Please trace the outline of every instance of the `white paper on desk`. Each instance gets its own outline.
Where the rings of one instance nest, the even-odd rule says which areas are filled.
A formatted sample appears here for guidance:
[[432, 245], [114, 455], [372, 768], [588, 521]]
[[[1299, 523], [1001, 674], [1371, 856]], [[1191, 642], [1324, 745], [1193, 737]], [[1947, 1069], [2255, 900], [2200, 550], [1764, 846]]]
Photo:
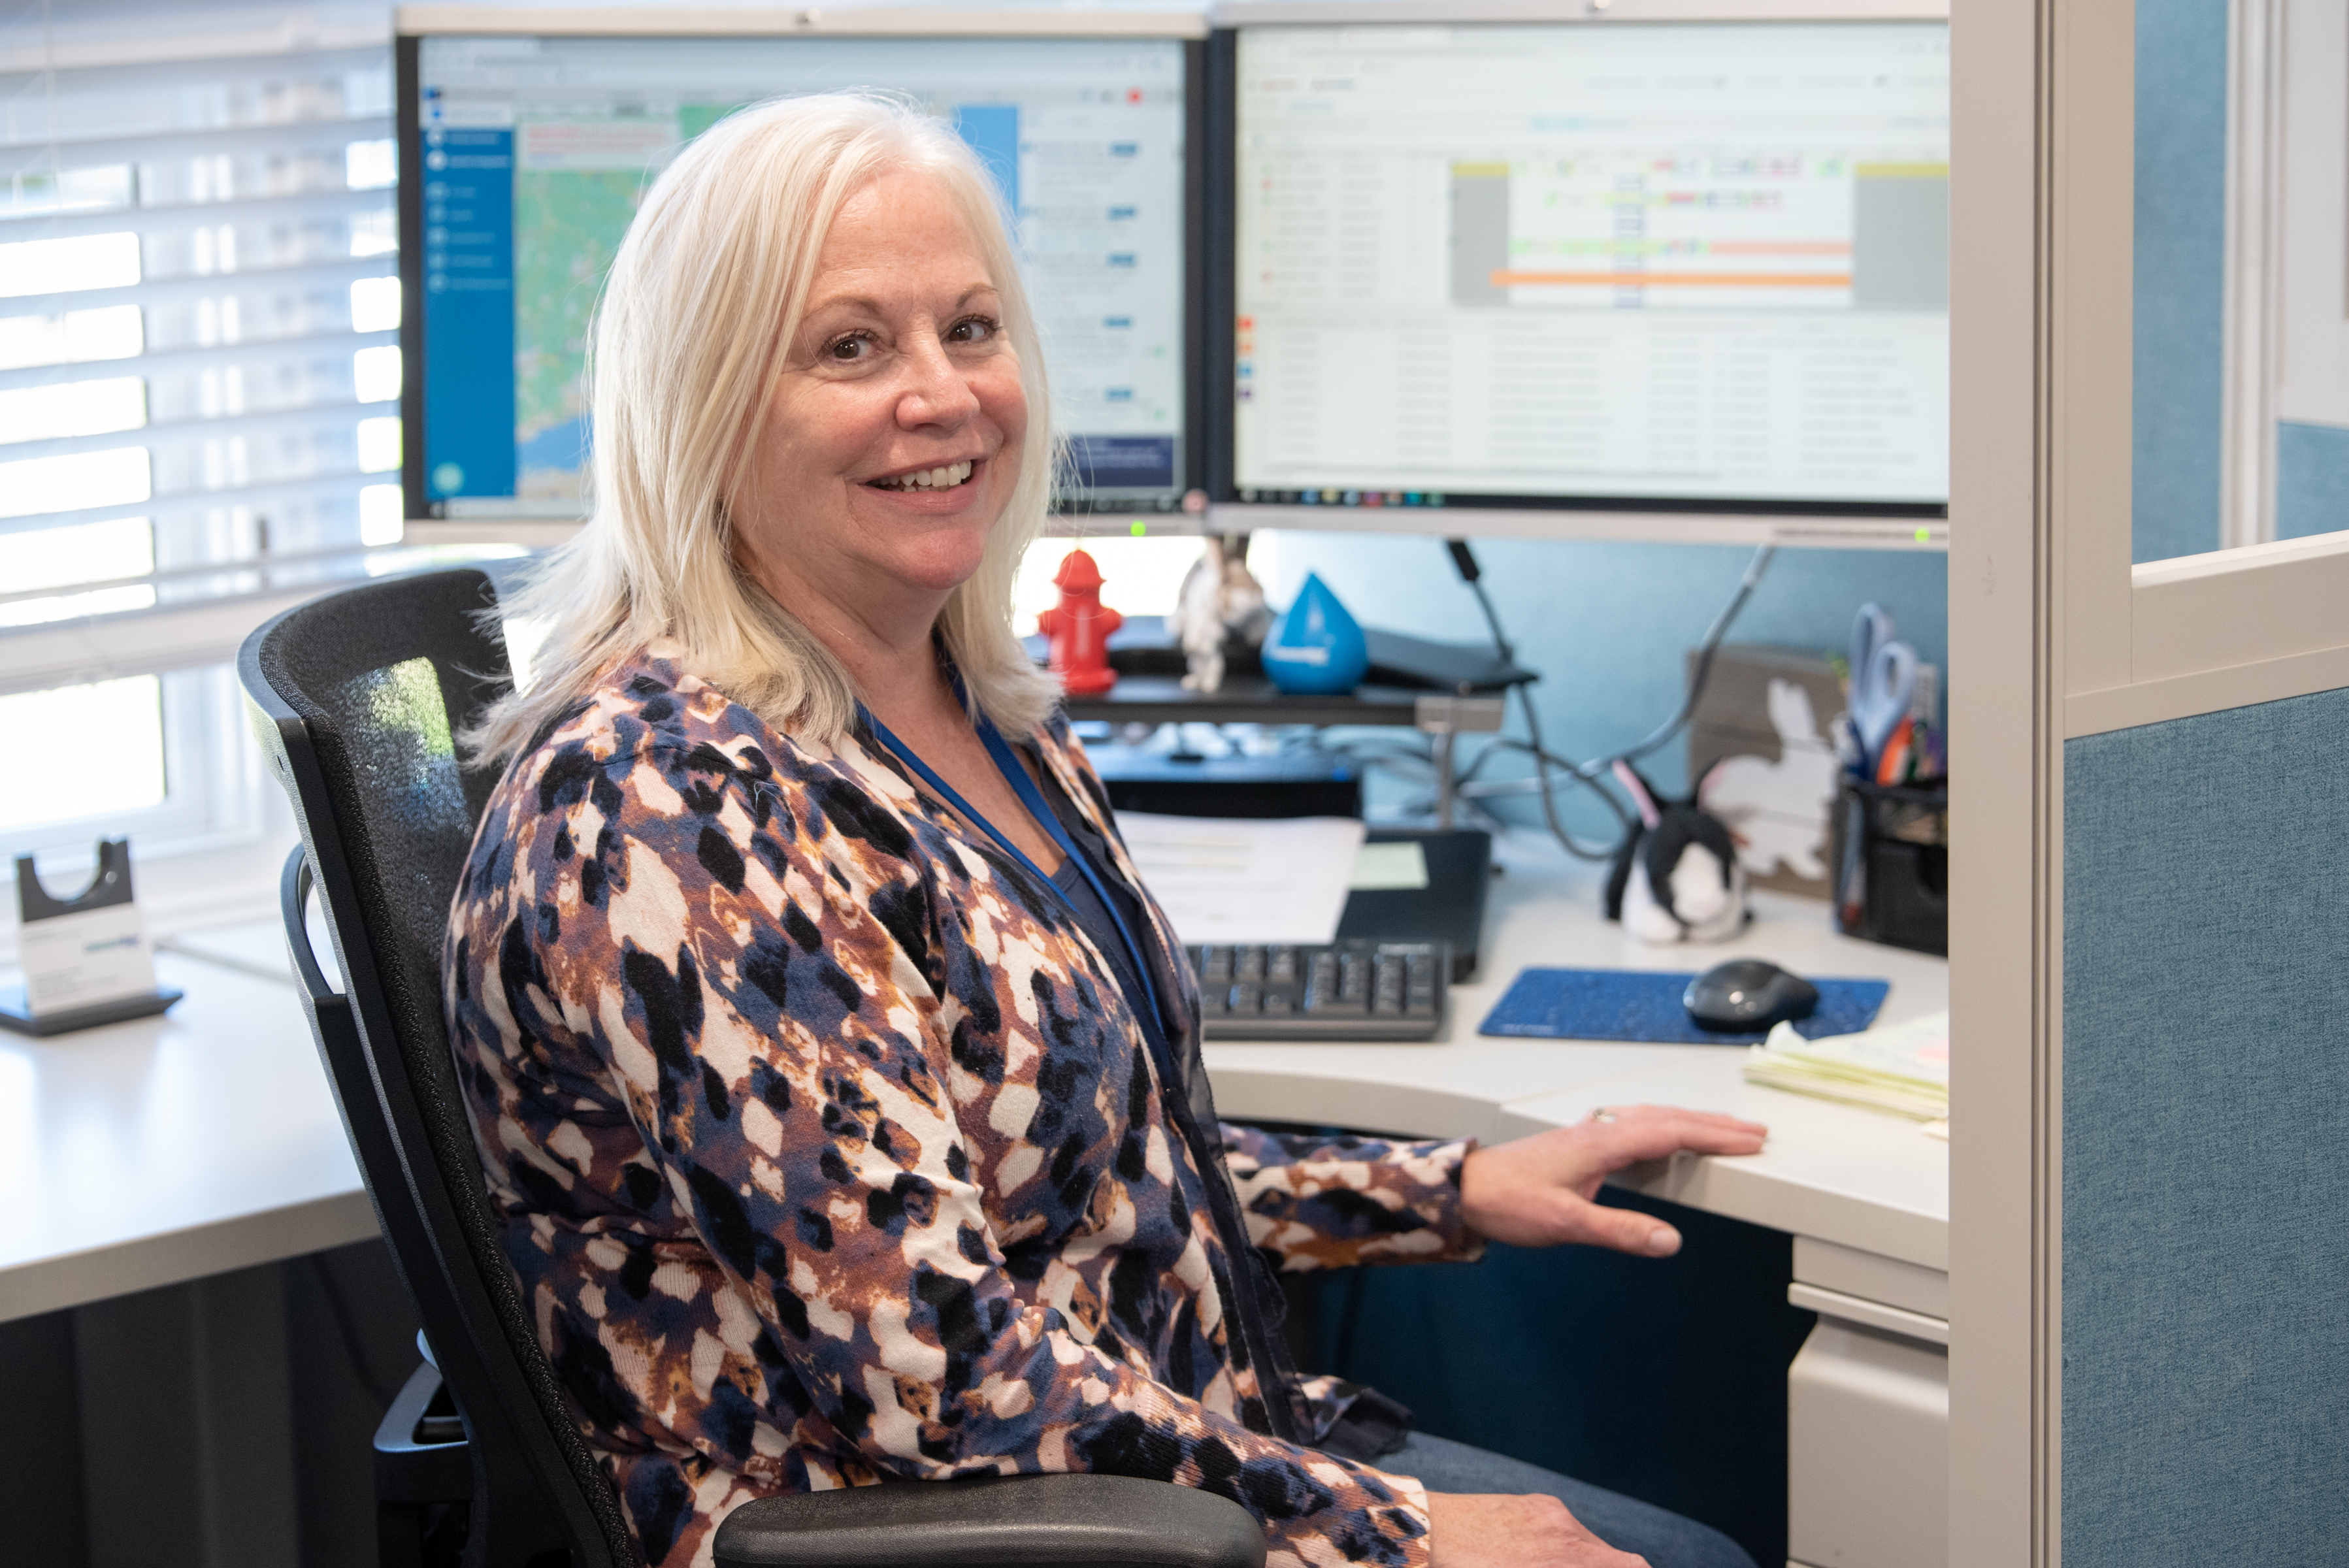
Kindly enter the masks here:
[[1276, 820], [1208, 819], [1120, 812], [1117, 825], [1148, 889], [1165, 912], [1181, 941], [1188, 944], [1239, 943], [1315, 944], [1333, 941], [1348, 894], [1350, 875], [1366, 830], [1359, 820], [1321, 817]]
[[1949, 1080], [1949, 1014], [1942, 1012], [1920, 1016], [1898, 1025], [1881, 1026], [1858, 1033], [1805, 1040], [1787, 1024], [1773, 1029], [1767, 1047], [1775, 1053], [1836, 1065], [1856, 1076], [1935, 1086], [1946, 1092]]
[[1853, 1034], [1805, 1041], [1788, 1023], [1775, 1026], [1766, 1045], [1752, 1047], [1742, 1071], [1747, 1081], [1930, 1121], [1948, 1119], [1949, 1020], [1946, 1012]]

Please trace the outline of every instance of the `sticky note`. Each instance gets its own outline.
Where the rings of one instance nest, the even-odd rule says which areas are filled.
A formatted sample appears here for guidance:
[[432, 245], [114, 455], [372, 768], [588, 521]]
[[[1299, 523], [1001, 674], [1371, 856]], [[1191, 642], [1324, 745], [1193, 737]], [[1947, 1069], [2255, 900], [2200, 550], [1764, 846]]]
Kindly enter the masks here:
[[1419, 890], [1430, 885], [1423, 843], [1415, 840], [1389, 842], [1366, 842], [1357, 851], [1349, 878], [1348, 888], [1361, 891]]

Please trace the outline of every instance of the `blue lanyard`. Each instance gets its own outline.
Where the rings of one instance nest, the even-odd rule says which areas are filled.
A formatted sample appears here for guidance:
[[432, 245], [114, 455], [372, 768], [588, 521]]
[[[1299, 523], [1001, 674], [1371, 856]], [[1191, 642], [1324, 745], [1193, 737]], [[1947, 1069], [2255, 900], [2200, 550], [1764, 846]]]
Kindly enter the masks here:
[[[983, 712], [975, 715], [975, 728], [997, 767], [1037, 823], [1045, 830], [1090, 885], [1117, 931], [1134, 972], [1143, 984], [1150, 1013], [1150, 1036], [1163, 1034], [1164, 1027], [1154, 974], [1127, 923], [1090, 860], [1076, 845], [1001, 734]], [[1074, 903], [1023, 851], [959, 794], [874, 715], [860, 705], [860, 715], [880, 740], [968, 820], [981, 828], [1017, 862], [1076, 913]]]

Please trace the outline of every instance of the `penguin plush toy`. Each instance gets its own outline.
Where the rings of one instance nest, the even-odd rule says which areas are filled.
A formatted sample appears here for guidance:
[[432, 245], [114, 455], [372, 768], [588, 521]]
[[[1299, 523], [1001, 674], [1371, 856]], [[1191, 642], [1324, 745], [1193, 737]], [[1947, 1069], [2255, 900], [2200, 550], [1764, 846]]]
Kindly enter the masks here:
[[1606, 914], [1639, 940], [1657, 944], [1726, 941], [1742, 931], [1750, 919], [1745, 875], [1728, 826], [1700, 805], [1704, 781], [1685, 801], [1662, 799], [1628, 763], [1618, 761], [1613, 770], [1638, 807], [1640, 820], [1615, 857], [1606, 892]]

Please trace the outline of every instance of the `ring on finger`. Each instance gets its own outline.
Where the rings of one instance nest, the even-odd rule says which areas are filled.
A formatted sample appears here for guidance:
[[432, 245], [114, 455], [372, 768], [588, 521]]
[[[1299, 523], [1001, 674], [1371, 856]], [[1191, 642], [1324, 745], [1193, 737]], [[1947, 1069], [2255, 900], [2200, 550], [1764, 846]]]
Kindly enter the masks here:
[[1587, 1119], [1595, 1123], [1614, 1123], [1618, 1119], [1616, 1113], [1611, 1108], [1601, 1107], [1593, 1109]]

